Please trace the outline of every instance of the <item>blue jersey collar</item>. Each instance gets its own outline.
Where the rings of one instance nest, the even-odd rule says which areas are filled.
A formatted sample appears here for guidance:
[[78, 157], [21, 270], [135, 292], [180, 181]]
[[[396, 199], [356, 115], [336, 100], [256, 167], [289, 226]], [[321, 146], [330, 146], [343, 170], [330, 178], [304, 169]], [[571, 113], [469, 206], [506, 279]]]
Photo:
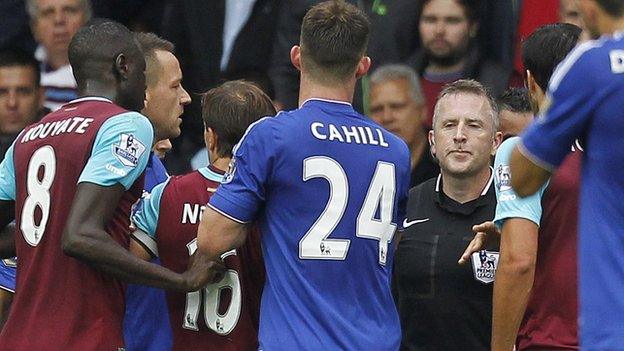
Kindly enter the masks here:
[[205, 177], [205, 178], [212, 181], [221, 183], [223, 179], [224, 172], [213, 167], [209, 166], [207, 167], [203, 167], [197, 170]]

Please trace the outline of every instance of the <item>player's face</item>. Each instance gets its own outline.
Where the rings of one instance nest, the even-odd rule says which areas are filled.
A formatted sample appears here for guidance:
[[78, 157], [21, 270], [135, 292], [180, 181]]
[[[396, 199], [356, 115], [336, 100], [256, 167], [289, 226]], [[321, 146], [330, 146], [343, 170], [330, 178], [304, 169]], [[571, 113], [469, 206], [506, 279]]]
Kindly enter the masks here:
[[533, 114], [528, 112], [515, 112], [507, 110], [502, 110], [499, 115], [500, 126], [498, 130], [502, 133], [503, 141], [510, 137], [519, 135], [533, 120]]
[[471, 25], [467, 17], [463, 8], [454, 0], [431, 0], [423, 7], [423, 11], [419, 23], [419, 29], [422, 43], [424, 48], [432, 60], [453, 64], [463, 57], [464, 57], [468, 47], [470, 37]]
[[487, 98], [473, 94], [466, 93], [452, 94], [442, 98], [430, 138], [432, 142], [432, 149], [443, 171], [455, 176], [474, 176], [490, 165], [490, 158], [494, 153], [500, 140], [495, 140], [495, 136], [491, 111]]
[[417, 104], [412, 96], [409, 84], [406, 79], [396, 79], [377, 84], [371, 85], [370, 102], [370, 112], [371, 118], [389, 131], [402, 138], [407, 144], [411, 146], [417, 138], [422, 138], [424, 135], [420, 126], [421, 118], [424, 110], [422, 105]]
[[154, 153], [157, 157], [163, 159], [166, 154], [166, 153], [172, 149], [172, 144], [170, 140], [168, 139], [163, 139], [155, 143], [153, 149]]
[[72, 37], [86, 21], [86, 17], [84, 9], [79, 0], [34, 0], [37, 4], [37, 15], [32, 22], [33, 33], [37, 41], [44, 46], [50, 54], [66, 54]]
[[24, 127], [33, 122], [42, 105], [42, 94], [41, 90], [35, 83], [37, 78], [35, 70], [27, 66], [8, 66], [6, 67], [0, 67], [0, 133], [5, 134], [11, 134], [20, 132]]
[[156, 52], [156, 57], [159, 65], [159, 69], [149, 70], [149, 74], [154, 74], [158, 75], [157, 79], [149, 79], [155, 83], [147, 87], [145, 108], [143, 112], [152, 122], [156, 130], [157, 138], [160, 139], [175, 138], [181, 134], [180, 126], [183, 120], [179, 117], [184, 113], [184, 106], [191, 102], [191, 98], [181, 84], [182, 74], [179, 63], [175, 56], [169, 52], [160, 50]]

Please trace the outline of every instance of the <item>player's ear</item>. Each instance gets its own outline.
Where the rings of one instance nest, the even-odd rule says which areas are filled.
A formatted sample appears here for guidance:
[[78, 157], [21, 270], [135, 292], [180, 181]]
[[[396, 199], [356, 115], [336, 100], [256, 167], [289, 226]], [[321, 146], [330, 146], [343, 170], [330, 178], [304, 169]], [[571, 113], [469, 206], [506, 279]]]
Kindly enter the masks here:
[[363, 56], [360, 60], [357, 67], [356, 74], [356, 78], [360, 78], [365, 75], [366, 75], [369, 70], [371, 65], [371, 61], [370, 57], [366, 56]]
[[300, 71], [301, 71], [301, 50], [300, 46], [296, 45], [291, 48], [290, 53], [290, 58], [291, 62], [296, 69]]
[[122, 79], [120, 80], [127, 80], [128, 78], [128, 73], [129, 67], [128, 58], [123, 53], [119, 53], [116, 57], [115, 59], [115, 63], [114, 67], [116, 75]]

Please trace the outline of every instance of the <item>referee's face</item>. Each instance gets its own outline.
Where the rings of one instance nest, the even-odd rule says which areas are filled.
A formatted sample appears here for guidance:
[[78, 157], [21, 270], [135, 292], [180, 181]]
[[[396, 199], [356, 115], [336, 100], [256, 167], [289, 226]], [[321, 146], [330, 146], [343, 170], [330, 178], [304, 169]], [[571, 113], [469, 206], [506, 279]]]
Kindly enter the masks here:
[[439, 107], [434, 126], [429, 136], [433, 151], [439, 162], [441, 170], [449, 175], [464, 176], [472, 176], [484, 171], [489, 167], [491, 158], [500, 142], [500, 133], [494, 133], [494, 128], [491, 108], [486, 97], [468, 93], [458, 93], [445, 96], [439, 101]]

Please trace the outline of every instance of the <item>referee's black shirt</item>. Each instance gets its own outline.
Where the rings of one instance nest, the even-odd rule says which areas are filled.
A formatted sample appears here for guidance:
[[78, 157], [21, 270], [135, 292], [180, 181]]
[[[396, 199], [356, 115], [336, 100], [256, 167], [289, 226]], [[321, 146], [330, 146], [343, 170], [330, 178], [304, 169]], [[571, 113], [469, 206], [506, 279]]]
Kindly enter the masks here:
[[489, 350], [491, 331], [493, 273], [498, 261], [498, 248], [482, 253], [482, 261], [477, 253], [473, 257], [473, 262], [460, 266], [457, 261], [473, 237], [471, 226], [494, 218], [496, 203], [496, 198], [491, 176], [481, 196], [473, 201], [461, 204], [447, 197], [442, 190], [442, 177], [438, 176], [410, 189], [405, 228], [395, 256], [395, 272], [394, 291], [401, 322], [403, 336], [401, 350]]

